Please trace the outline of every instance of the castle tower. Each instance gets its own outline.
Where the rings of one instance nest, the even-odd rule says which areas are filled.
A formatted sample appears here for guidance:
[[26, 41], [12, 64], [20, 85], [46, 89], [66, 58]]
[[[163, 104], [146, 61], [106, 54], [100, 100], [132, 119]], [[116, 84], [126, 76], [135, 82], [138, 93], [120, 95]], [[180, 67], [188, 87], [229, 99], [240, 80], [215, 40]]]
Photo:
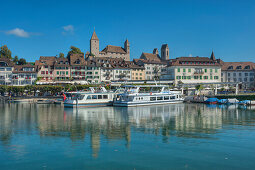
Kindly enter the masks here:
[[126, 61], [130, 61], [130, 44], [128, 40], [129, 39], [127, 39], [124, 44], [124, 48], [127, 54], [126, 55], [124, 58]]
[[159, 55], [158, 49], [156, 48], [154, 48], [153, 53], [154, 54]]
[[90, 40], [90, 54], [93, 54], [97, 57], [99, 57], [99, 40], [96, 34], [95, 29]]
[[130, 53], [130, 44], [128, 40], [129, 39], [127, 39], [124, 44], [125, 51], [128, 53]]
[[169, 59], [169, 49], [168, 44], [163, 44], [161, 48], [161, 60], [164, 60], [162, 61], [167, 60]]

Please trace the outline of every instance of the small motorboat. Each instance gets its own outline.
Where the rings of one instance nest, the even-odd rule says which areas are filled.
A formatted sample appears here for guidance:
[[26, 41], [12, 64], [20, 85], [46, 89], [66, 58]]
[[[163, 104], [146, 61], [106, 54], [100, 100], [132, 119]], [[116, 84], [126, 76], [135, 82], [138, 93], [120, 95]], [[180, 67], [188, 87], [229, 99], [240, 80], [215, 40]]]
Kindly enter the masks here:
[[240, 101], [235, 98], [231, 98], [230, 100], [229, 98], [227, 104], [238, 104], [239, 102]]
[[249, 100], [244, 100], [242, 101], [241, 101], [237, 104], [244, 105], [248, 105], [252, 102]]
[[218, 99], [216, 98], [209, 98], [204, 102], [207, 104], [217, 104], [218, 103]]
[[219, 99], [218, 102], [218, 104], [227, 104], [228, 100], [229, 99]]
[[54, 100], [39, 100], [35, 103], [40, 104], [53, 104], [54, 102]]

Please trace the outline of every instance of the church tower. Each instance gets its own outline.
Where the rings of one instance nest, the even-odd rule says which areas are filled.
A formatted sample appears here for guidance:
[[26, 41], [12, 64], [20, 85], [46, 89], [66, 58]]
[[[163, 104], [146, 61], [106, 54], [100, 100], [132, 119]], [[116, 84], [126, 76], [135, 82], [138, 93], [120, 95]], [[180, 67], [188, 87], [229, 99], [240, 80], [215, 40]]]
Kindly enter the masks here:
[[214, 61], [216, 60], [215, 56], [213, 51], [212, 51], [210, 59]]
[[90, 54], [93, 54], [97, 57], [99, 57], [99, 40], [96, 34], [95, 29], [90, 40]]
[[169, 59], [169, 49], [168, 44], [163, 44], [161, 48], [161, 60], [163, 60], [164, 61]]

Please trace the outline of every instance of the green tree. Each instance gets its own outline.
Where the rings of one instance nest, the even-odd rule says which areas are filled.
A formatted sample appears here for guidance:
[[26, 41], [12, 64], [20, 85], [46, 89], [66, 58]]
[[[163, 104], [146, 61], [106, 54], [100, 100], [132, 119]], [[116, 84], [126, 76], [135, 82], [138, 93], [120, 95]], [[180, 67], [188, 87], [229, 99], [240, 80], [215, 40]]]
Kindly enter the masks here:
[[60, 52], [62, 53], [59, 53], [59, 58], [64, 58], [64, 56], [65, 58], [64, 53]]
[[15, 56], [13, 60], [14, 63], [17, 64], [19, 60], [18, 57], [19, 56]]
[[72, 54], [83, 54], [85, 53], [81, 52], [82, 51], [78, 48], [74, 46], [71, 46], [70, 49], [69, 53], [68, 51], [68, 56], [70, 56]]
[[196, 86], [196, 90], [198, 90], [199, 95], [201, 91], [202, 90], [204, 89], [203, 85], [200, 84]]
[[27, 64], [26, 60], [24, 58], [20, 58], [18, 61], [18, 65], [23, 65]]
[[11, 49], [8, 49], [7, 45], [3, 45], [2, 47], [1, 45], [0, 52], [0, 58], [7, 58], [12, 59], [11, 54], [12, 54], [10, 50]]

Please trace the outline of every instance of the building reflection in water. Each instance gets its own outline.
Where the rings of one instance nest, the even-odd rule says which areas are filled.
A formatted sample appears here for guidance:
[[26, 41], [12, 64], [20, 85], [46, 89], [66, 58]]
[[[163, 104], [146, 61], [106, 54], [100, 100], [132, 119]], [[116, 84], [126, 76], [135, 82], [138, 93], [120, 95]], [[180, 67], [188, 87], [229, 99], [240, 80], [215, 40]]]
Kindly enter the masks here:
[[77, 109], [67, 109], [60, 106], [48, 105], [20, 104], [1, 104], [2, 110], [0, 114], [0, 137], [1, 145], [8, 146], [12, 139], [13, 135], [24, 133], [27, 135], [34, 134], [39, 134], [42, 140], [49, 137], [61, 137], [68, 138], [73, 142], [84, 142], [86, 137], [90, 139], [90, 144], [92, 151], [92, 156], [97, 157], [100, 150], [101, 139], [108, 142], [117, 141], [125, 141], [126, 147], [131, 147], [132, 132], [152, 134], [162, 137], [162, 142], [168, 142], [171, 136], [190, 138], [213, 138], [213, 134], [218, 133], [219, 129], [224, 125], [233, 124], [250, 125], [255, 122], [255, 116], [254, 111], [249, 108], [239, 108], [233, 105], [228, 107], [224, 106], [197, 104], [175, 104], [154, 106], [122, 108], [118, 107], [81, 108]]

